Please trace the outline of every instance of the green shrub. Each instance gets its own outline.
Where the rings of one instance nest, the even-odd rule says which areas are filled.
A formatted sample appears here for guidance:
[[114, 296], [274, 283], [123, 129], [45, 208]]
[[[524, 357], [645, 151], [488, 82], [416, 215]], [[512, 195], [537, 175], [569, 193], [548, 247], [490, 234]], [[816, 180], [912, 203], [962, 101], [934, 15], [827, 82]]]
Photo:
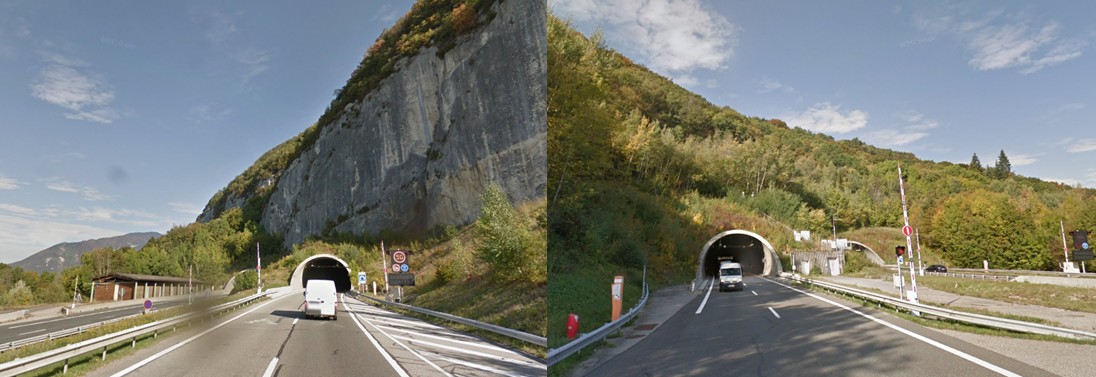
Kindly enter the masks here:
[[544, 284], [547, 280], [547, 255], [546, 234], [542, 228], [538, 229], [536, 220], [525, 217], [512, 206], [506, 196], [497, 185], [491, 185], [482, 197], [483, 203], [481, 215], [476, 224], [476, 228], [482, 241], [476, 249], [476, 256], [490, 265], [494, 275], [505, 281], [524, 281], [535, 284]]
[[252, 270], [248, 270], [243, 272], [242, 272], [235, 277], [232, 293], [248, 290], [256, 289], [257, 285], [257, 276], [256, 271]]

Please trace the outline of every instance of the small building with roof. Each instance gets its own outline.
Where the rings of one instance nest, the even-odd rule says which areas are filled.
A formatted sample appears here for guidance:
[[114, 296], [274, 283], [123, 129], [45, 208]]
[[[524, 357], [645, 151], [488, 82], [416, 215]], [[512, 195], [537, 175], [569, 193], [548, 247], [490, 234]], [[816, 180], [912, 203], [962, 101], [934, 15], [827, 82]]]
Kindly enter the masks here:
[[185, 295], [191, 291], [187, 288], [191, 286], [194, 292], [200, 292], [206, 288], [204, 282], [183, 277], [172, 277], [140, 274], [118, 273], [111, 273], [93, 279], [91, 302], [102, 302], [152, 298]]

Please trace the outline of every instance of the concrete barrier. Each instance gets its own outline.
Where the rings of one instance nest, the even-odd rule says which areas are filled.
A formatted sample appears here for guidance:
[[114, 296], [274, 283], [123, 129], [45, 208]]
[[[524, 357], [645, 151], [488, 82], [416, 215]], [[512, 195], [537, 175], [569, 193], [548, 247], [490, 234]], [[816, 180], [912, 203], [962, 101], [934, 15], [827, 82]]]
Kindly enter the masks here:
[[1096, 279], [1073, 278], [1067, 277], [1043, 276], [1018, 276], [1012, 281], [1019, 282], [1024, 282], [1038, 284], [1049, 284], [1054, 285], [1087, 288], [1096, 288]]

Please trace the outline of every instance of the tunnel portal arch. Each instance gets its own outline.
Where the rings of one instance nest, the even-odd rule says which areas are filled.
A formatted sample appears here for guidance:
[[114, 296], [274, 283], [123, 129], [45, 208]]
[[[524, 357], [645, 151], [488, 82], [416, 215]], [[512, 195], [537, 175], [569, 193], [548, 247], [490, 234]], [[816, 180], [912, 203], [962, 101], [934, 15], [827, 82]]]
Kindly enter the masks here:
[[304, 289], [306, 281], [315, 279], [330, 280], [335, 282], [337, 292], [345, 292], [351, 290], [350, 272], [349, 264], [337, 256], [329, 254], [317, 254], [306, 259], [297, 266], [290, 278], [290, 287], [293, 289]]
[[701, 282], [708, 276], [715, 276], [718, 268], [720, 258], [727, 257], [743, 265], [743, 273], [770, 276], [778, 276], [782, 271], [779, 258], [771, 244], [765, 238], [758, 234], [747, 230], [736, 229], [722, 232], [711, 238], [702, 249], [699, 256], [695, 282]]

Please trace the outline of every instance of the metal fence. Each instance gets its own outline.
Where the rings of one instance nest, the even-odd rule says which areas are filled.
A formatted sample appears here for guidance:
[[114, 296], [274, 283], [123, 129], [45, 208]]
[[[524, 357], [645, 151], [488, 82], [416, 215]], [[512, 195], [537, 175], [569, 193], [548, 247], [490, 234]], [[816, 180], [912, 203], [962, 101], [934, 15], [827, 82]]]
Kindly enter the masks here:
[[29, 372], [58, 363], [64, 362], [62, 373], [67, 373], [70, 360], [84, 354], [100, 350], [105, 361], [108, 347], [120, 343], [128, 341], [135, 346], [137, 339], [150, 334], [154, 336], [160, 331], [203, 318], [207, 316], [248, 304], [271, 293], [267, 292], [253, 295], [227, 303], [212, 307], [202, 313], [191, 313], [127, 329], [80, 342], [0, 364], [0, 376], [12, 376]]
[[349, 294], [356, 298], [364, 298], [384, 305], [391, 306], [427, 315], [470, 326], [495, 333], [543, 347], [547, 347], [547, 338], [543, 337], [483, 322], [422, 308], [400, 303], [391, 302], [373, 298], [355, 291], [350, 291]]
[[1057, 327], [1047, 325], [985, 315], [964, 312], [911, 302], [880, 294], [825, 282], [791, 276], [791, 280], [820, 287], [827, 290], [869, 301], [887, 305], [897, 309], [950, 320], [971, 324], [1013, 331], [1037, 334], [1052, 335], [1075, 339], [1096, 339], [1096, 333]]

